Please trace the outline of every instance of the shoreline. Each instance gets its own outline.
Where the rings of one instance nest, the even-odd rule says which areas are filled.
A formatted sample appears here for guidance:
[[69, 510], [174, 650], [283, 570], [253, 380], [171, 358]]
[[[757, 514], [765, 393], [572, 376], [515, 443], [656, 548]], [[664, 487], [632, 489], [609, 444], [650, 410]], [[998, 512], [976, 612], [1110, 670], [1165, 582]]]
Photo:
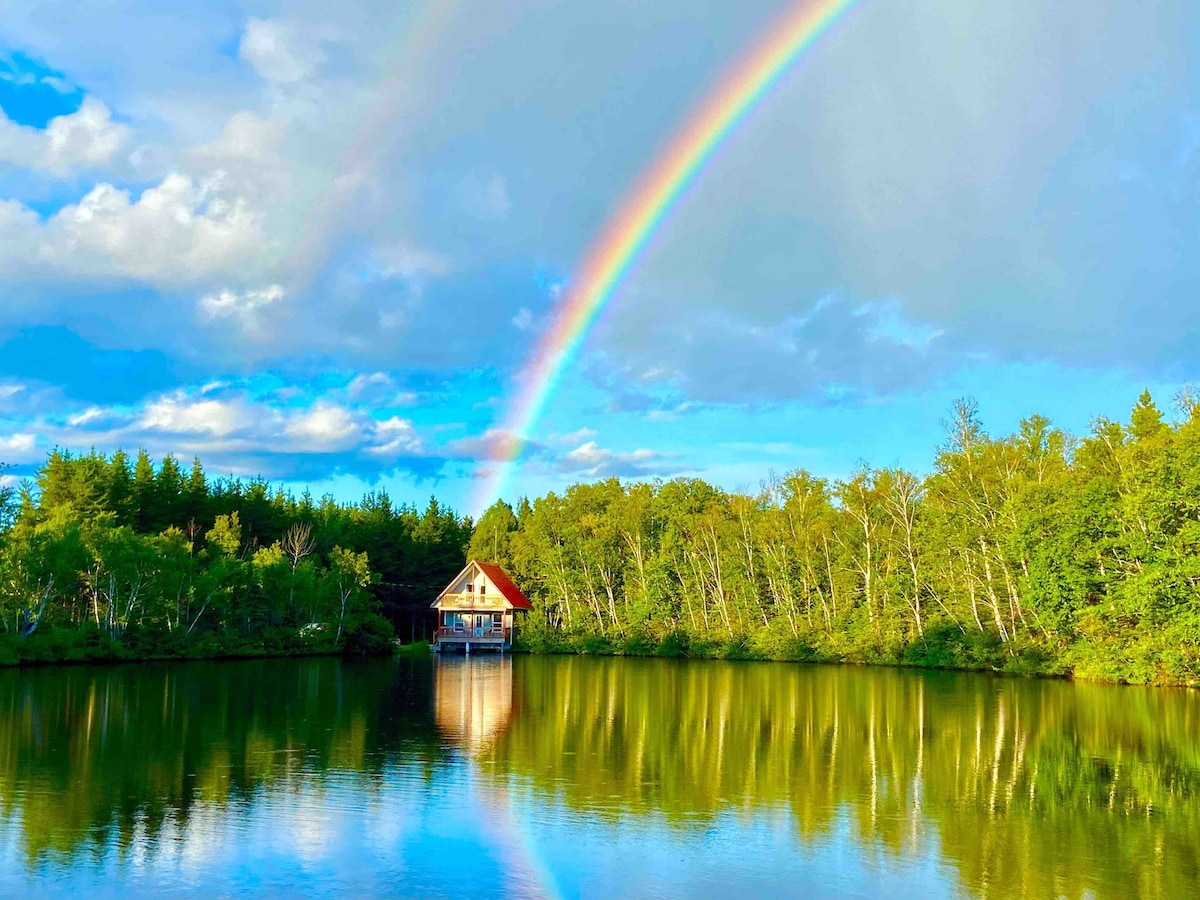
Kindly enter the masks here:
[[[642, 639], [633, 645], [619, 646], [603, 635], [564, 635], [565, 639], [532, 645], [519, 637], [509, 654], [536, 656], [567, 656], [704, 661], [753, 662], [808, 665], [826, 665], [987, 674], [1008, 677], [1021, 677], [1097, 685], [1199, 689], [1200, 682], [1158, 680], [1141, 682], [1080, 676], [1069, 670], [1053, 670], [1022, 664], [1019, 656], [1008, 657], [1015, 664], [1002, 666], [987, 660], [934, 663], [922, 660], [840, 657], [813, 652], [805, 655], [771, 655], [755, 651], [739, 640], [682, 646], [665, 639], [653, 647]], [[314, 658], [379, 659], [390, 657], [415, 659], [435, 656], [428, 641], [419, 641], [406, 644], [396, 641], [388, 648], [370, 652], [348, 652], [344, 649], [300, 648], [281, 650], [216, 651], [212, 653], [128, 655], [109, 652], [77, 653], [14, 659], [0, 657], [0, 669], [41, 669], [79, 665], [117, 666], [150, 663], [225, 662]]]
[[1081, 684], [1200, 689], [1200, 680], [1190, 682], [1166, 679], [1135, 681], [1082, 676], [1058, 662], [1056, 670], [1048, 666], [1037, 667], [1034, 655], [1016, 653], [1001, 659], [957, 660], [932, 661], [927, 658], [899, 658], [834, 656], [813, 650], [803, 655], [772, 655], [751, 649], [745, 641], [705, 642], [698, 646], [661, 646], [671, 639], [663, 639], [656, 648], [638, 641], [634, 646], [615, 646], [611, 639], [602, 635], [564, 635], [565, 640], [533, 646], [519, 636], [511, 652], [519, 654], [735, 661], [874, 667], [933, 671], [964, 672], [1065, 681]]
[[396, 647], [381, 648], [370, 652], [355, 652], [346, 648], [302, 647], [271, 649], [262, 648], [227, 649], [215, 648], [210, 652], [154, 652], [143, 654], [117, 649], [110, 645], [33, 645], [33, 652], [29, 654], [27, 645], [5, 641], [0, 647], [0, 669], [36, 669], [82, 665], [114, 666], [144, 663], [230, 661], [242, 661], [264, 659], [323, 658], [331, 657], [350, 658], [380, 658], [392, 655], [415, 655], [415, 652]]

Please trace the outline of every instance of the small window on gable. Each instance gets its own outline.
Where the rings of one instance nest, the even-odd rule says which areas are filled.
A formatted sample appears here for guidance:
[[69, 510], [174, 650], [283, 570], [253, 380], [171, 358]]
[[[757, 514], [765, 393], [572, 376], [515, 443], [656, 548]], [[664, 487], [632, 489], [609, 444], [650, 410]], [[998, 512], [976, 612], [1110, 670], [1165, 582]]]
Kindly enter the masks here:
[[486, 583], [484, 583], [480, 585], [480, 591], [479, 591], [481, 595], [486, 594]]
[[466, 591], [469, 593], [473, 592], [474, 587], [473, 583], [469, 582], [466, 587]]

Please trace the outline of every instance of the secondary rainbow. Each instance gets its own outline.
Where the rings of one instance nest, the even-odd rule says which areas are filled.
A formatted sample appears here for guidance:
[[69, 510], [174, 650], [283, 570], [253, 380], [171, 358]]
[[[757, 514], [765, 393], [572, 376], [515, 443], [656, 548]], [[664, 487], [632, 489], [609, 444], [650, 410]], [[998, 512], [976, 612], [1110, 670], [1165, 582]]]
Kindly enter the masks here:
[[496, 435], [491, 454], [496, 468], [482, 480], [473, 505], [475, 514], [502, 495], [532, 431], [576, 351], [620, 281], [670, 209], [727, 136], [772, 87], [858, 0], [802, 0], [731, 73], [718, 85], [639, 180], [588, 253], [574, 283], [519, 378], [520, 389]]

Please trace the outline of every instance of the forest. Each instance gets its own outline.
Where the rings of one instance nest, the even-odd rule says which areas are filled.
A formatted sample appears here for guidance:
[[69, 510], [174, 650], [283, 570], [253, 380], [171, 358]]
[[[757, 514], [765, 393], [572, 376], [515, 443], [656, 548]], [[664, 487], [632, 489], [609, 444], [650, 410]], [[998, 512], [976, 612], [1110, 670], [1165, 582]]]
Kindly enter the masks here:
[[385, 492], [370, 493], [355, 505], [289, 494], [261, 480], [208, 479], [198, 459], [186, 473], [171, 455], [156, 465], [144, 451], [131, 461], [124, 452], [77, 456], [55, 451], [32, 479], [3, 497], [5, 525], [0, 535], [0, 663], [156, 658], [388, 652], [392, 649], [395, 622], [407, 624], [411, 640], [435, 593], [460, 569], [471, 525], [433, 500], [423, 511], [393, 503]]
[[1135, 683], [1200, 683], [1200, 399], [1190, 390], [1175, 398], [1179, 421], [1170, 421], [1144, 392], [1126, 423], [1097, 418], [1087, 436], [1075, 439], [1036, 414], [1023, 420], [1015, 434], [996, 438], [985, 433], [974, 401], [957, 402], [927, 475], [863, 464], [845, 479], [829, 480], [801, 471], [768, 476], [756, 493], [728, 493], [695, 479], [624, 484], [614, 480], [576, 486], [512, 508], [498, 503], [479, 517], [469, 554], [501, 561], [535, 603], [522, 637], [531, 649], [859, 662], [1031, 672]]
[[1173, 421], [1144, 393], [1126, 423], [1097, 418], [1087, 436], [1073, 438], [1039, 415], [1024, 419], [1014, 435], [987, 435], [973, 400], [957, 402], [927, 474], [863, 465], [843, 479], [824, 479], [802, 470], [767, 475], [756, 492], [727, 492], [697, 479], [582, 484], [513, 506], [498, 501], [474, 523], [431, 500], [423, 512], [373, 492], [354, 505], [288, 494], [262, 480], [208, 479], [198, 459], [186, 474], [172, 456], [155, 465], [148, 456], [53, 453], [32, 481], [8, 498], [0, 546], [0, 661], [371, 651], [424, 636], [431, 625], [427, 604], [470, 556], [503, 564], [535, 604], [520, 628], [520, 645], [532, 651], [831, 661], [1003, 670], [1135, 683], [1196, 684], [1200, 675], [1200, 396], [1185, 390], [1176, 399]]

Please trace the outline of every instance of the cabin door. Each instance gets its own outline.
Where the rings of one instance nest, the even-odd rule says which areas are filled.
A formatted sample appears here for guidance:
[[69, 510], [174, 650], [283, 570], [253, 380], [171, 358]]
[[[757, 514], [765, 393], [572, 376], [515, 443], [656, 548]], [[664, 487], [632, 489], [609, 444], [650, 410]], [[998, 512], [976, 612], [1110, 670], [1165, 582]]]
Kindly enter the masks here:
[[476, 614], [474, 617], [474, 630], [475, 636], [481, 637], [484, 635], [485, 627], [485, 616], [481, 614]]

